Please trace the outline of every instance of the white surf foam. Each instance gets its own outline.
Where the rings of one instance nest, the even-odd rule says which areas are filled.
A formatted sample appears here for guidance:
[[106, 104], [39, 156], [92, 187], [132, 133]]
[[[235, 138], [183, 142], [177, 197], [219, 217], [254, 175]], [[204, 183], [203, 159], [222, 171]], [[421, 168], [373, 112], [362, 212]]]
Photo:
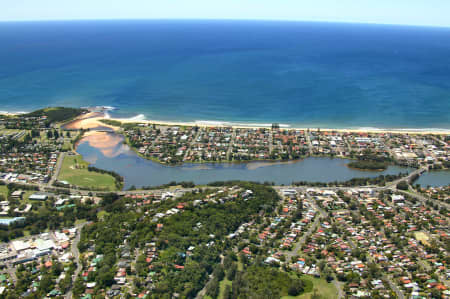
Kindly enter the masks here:
[[[252, 127], [272, 127], [272, 123], [253, 123], [235, 122], [221, 121], [201, 120], [197, 120], [193, 122], [198, 125], [217, 126], [231, 126]], [[289, 128], [290, 126], [291, 125], [285, 124], [278, 124], [280, 128]]]
[[129, 118], [129, 120], [136, 121], [145, 121], [146, 119], [144, 114], [139, 114], [133, 117]]
[[409, 132], [440, 132], [445, 133], [450, 131], [450, 129], [440, 128], [386, 128], [368, 127], [357, 127], [359, 128], [355, 128], [355, 130], [368, 131], [375, 131], [373, 132], [380, 131], [390, 131]]

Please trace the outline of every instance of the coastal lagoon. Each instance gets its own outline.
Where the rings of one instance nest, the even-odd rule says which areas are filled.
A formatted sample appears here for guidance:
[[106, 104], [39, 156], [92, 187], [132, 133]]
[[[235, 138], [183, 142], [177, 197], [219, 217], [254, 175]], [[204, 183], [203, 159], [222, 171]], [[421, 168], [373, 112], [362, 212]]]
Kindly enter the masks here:
[[311, 157], [298, 161], [282, 163], [262, 162], [185, 164], [177, 166], [166, 166], [140, 157], [127, 145], [123, 143], [123, 137], [114, 133], [100, 132], [91, 132], [78, 143], [77, 151], [87, 161], [97, 168], [114, 171], [124, 177], [124, 189], [134, 186], [138, 187], [147, 186], [156, 186], [175, 181], [191, 181], [197, 184], [204, 184], [216, 181], [239, 180], [266, 182], [273, 182], [278, 185], [285, 184], [290, 184], [294, 181], [323, 182], [344, 181], [357, 177], [375, 177], [381, 174], [395, 174], [409, 172], [410, 168], [395, 166], [389, 166], [387, 170], [381, 172], [363, 171], [348, 168], [346, 165], [350, 160], [339, 158]]

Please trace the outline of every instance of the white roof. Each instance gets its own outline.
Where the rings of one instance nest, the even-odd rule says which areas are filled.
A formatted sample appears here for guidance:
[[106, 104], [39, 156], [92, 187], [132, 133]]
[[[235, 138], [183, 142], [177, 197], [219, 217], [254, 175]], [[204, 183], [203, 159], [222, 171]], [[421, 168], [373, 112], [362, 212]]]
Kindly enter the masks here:
[[37, 239], [35, 242], [36, 248], [40, 251], [42, 251], [54, 248], [56, 247], [53, 241], [51, 240], [47, 240]]
[[17, 241], [12, 241], [12, 245], [16, 251], [21, 251], [30, 248], [30, 244], [31, 243], [20, 240], [15, 240]]
[[393, 196], [392, 194], [392, 199], [393, 201], [398, 200], [404, 200], [404, 196], [402, 195], [398, 195], [394, 194]]
[[44, 194], [33, 194], [28, 198], [32, 200], [32, 199], [43, 200], [47, 199], [48, 196]]
[[54, 233], [57, 240], [61, 242], [62, 241], [68, 241], [69, 239], [65, 233], [56, 232]]

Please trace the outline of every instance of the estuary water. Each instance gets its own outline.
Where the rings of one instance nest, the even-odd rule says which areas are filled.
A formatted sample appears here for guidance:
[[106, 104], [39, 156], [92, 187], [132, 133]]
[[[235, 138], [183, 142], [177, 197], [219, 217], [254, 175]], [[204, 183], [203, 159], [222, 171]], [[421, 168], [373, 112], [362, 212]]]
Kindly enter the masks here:
[[427, 172], [421, 175], [420, 178], [413, 184], [419, 184], [423, 187], [431, 186], [436, 187], [450, 185], [450, 170], [436, 170], [438, 171], [433, 171]]
[[186, 20], [182, 21], [121, 21], [15, 22], [0, 22], [0, 110], [13, 111], [29, 111], [46, 106], [70, 106], [75, 107], [100, 105], [116, 107], [112, 116], [125, 117], [137, 116], [148, 119], [174, 121], [224, 121], [238, 123], [278, 123], [301, 127], [349, 128], [368, 127], [391, 128], [450, 128], [450, 28], [434, 28], [403, 26], [299, 22]]
[[114, 171], [124, 177], [124, 189], [134, 186], [138, 187], [147, 186], [156, 186], [175, 181], [192, 181], [197, 184], [204, 184], [216, 181], [239, 180], [266, 182], [273, 182], [278, 185], [285, 184], [290, 184], [294, 181], [325, 182], [336, 181], [343, 181], [358, 177], [373, 177], [383, 174], [395, 174], [408, 172], [412, 169], [395, 166], [391, 166], [386, 170], [381, 172], [361, 171], [345, 167], [349, 160], [338, 158], [325, 158], [311, 157], [303, 160], [290, 163], [253, 162], [247, 163], [220, 163], [186, 164], [179, 166], [166, 166], [140, 157], [123, 142], [123, 138], [115, 133], [99, 132], [92, 132], [81, 140], [76, 150], [83, 158], [94, 166], [99, 168]]

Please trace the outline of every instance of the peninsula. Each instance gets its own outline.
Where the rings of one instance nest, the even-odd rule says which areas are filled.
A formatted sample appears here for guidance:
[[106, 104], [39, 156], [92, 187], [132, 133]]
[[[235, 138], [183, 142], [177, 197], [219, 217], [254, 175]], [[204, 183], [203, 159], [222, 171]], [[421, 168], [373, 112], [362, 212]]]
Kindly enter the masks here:
[[426, 131], [373, 130], [290, 128], [281, 128], [275, 124], [269, 127], [235, 126], [187, 123], [156, 122], [132, 119], [120, 119], [106, 118], [102, 112], [90, 112], [65, 125], [65, 129], [76, 130], [111, 130], [123, 135], [127, 143], [142, 157], [164, 164], [174, 165], [185, 163], [265, 161], [279, 162], [296, 160], [311, 156], [323, 156], [349, 158], [357, 161], [349, 163], [349, 167], [378, 171], [386, 169], [387, 165], [394, 164], [416, 167], [426, 166], [436, 169], [449, 169], [448, 155], [449, 151], [448, 143], [450, 132]]

